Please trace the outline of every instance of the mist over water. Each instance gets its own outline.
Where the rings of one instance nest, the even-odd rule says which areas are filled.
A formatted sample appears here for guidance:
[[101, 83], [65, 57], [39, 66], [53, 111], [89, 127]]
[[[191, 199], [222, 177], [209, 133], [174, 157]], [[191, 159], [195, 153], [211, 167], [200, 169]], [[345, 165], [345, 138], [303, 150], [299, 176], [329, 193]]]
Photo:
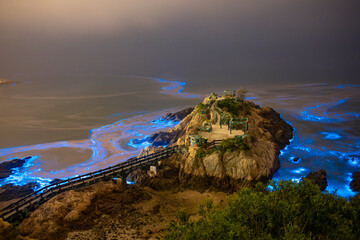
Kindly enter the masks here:
[[0, 123], [0, 148], [4, 148], [57, 141], [83, 139], [87, 137], [91, 129], [137, 115], [175, 107], [192, 105], [198, 101], [195, 96], [183, 94], [184, 98], [176, 96], [183, 86], [160, 81], [154, 78], [135, 77], [116, 75], [70, 75], [61, 77], [25, 78], [14, 87], [0, 88], [0, 110], [1, 114]]
[[43, 76], [48, 74], [47, 81], [55, 81], [67, 74], [113, 74], [153, 76], [184, 81], [192, 86], [200, 88], [207, 85], [211, 87], [219, 81], [226, 85], [236, 82], [244, 85], [251, 84], [333, 82], [357, 83], [360, 77], [359, 59], [360, 53], [360, 16], [358, 12], [360, 2], [356, 0], [339, 1], [317, 0], [292, 1], [284, 0], [172, 0], [133, 1], [127, 0], [55, 0], [51, 1], [45, 0], [19, 1], [2, 0], [0, 6], [0, 77], [15, 80], [32, 75]]
[[[56, 177], [68, 177], [121, 161], [138, 153], [143, 146], [131, 146], [130, 141], [177, 124], [158, 121], [164, 113], [196, 104], [209, 92], [245, 87], [250, 90], [249, 96], [258, 104], [275, 108], [296, 130], [292, 143], [281, 155], [281, 168], [275, 177], [298, 180], [310, 171], [323, 168], [328, 172], [329, 189], [338, 188], [343, 196], [353, 195], [348, 187], [350, 172], [359, 171], [359, 117], [360, 41], [360, 16], [358, 12], [360, 5], [358, 0], [340, 1], [234, 0], [223, 1], [209, 0], [154, 1], [82, 0], [40, 0], [24, 1], [2, 0], [0, 6], [0, 78], [15, 81], [17, 85], [0, 89], [0, 161], [30, 155], [34, 156], [23, 169], [18, 169], [13, 176], [0, 184], [8, 183], [21, 184], [35, 180], [45, 184]], [[293, 158], [301, 158], [297, 163]]]

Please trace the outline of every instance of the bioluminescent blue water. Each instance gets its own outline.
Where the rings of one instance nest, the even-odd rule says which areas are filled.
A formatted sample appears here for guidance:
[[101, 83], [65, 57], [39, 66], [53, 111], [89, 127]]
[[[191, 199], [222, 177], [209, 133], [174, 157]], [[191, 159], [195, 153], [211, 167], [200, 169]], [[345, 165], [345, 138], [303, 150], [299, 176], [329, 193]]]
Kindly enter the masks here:
[[[282, 118], [294, 127], [294, 137], [286, 147], [280, 153], [281, 168], [274, 175], [274, 179], [291, 179], [298, 182], [311, 171], [325, 169], [327, 173], [328, 183], [327, 191], [333, 191], [337, 189], [338, 194], [345, 197], [353, 196], [355, 193], [350, 190], [349, 185], [351, 174], [360, 170], [359, 108], [360, 98], [358, 92], [360, 86], [321, 84], [309, 85], [303, 85], [276, 87], [265, 89], [250, 89], [248, 99], [262, 106], [269, 106], [281, 113]], [[185, 108], [176, 106], [178, 108], [151, 112], [144, 109], [140, 111], [136, 109], [127, 112], [115, 111], [103, 117], [116, 120], [117, 117], [124, 116], [129, 117], [91, 130], [88, 139], [63, 141], [18, 147], [0, 149], [0, 161], [18, 157], [33, 156], [23, 167], [14, 170], [14, 174], [0, 182], [1, 185], [8, 183], [21, 185], [35, 180], [42, 186], [48, 184], [52, 179], [69, 177], [96, 170], [115, 164], [137, 155], [145, 147], [149, 145], [148, 138], [151, 134], [174, 127], [178, 122], [166, 121], [160, 116]], [[165, 85], [160, 87], [160, 91], [154, 92], [154, 98], [161, 95], [165, 106], [174, 99], [179, 102], [199, 95], [184, 92], [185, 82], [172, 81], [155, 78], [145, 78]], [[126, 101], [128, 105], [136, 106], [137, 102]], [[193, 99], [195, 105], [200, 99]], [[151, 104], [149, 101], [143, 104]]]
[[332, 191], [337, 190], [337, 194], [346, 197], [354, 196], [356, 193], [349, 188], [352, 173], [356, 171], [360, 171], [359, 159], [360, 155], [360, 143], [359, 139], [360, 131], [358, 127], [360, 123], [357, 113], [359, 108], [360, 98], [359, 94], [360, 86], [356, 85], [342, 85], [339, 89], [338, 85], [322, 84], [314, 85], [292, 86], [286, 86], [283, 88], [274, 88], [256, 95], [256, 90], [253, 94], [258, 97], [254, 102], [264, 105], [271, 106], [281, 113], [283, 118], [295, 128], [294, 137], [289, 145], [282, 150], [280, 155], [281, 167], [279, 171], [275, 173], [274, 179], [291, 179], [295, 181], [299, 181], [311, 171], [317, 171], [321, 169], [325, 169], [327, 173], [328, 184], [327, 191]]

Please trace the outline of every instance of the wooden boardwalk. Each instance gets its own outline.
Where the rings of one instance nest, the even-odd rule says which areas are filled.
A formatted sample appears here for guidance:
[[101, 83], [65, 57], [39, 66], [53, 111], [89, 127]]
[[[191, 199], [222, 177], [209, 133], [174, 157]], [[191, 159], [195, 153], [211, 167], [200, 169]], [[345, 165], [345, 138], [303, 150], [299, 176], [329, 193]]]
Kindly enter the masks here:
[[120, 176], [125, 177], [137, 168], [144, 166], [148, 166], [155, 163], [159, 160], [170, 157], [180, 147], [176, 146], [177, 147], [168, 147], [161, 151], [152, 154], [137, 158], [131, 158], [126, 161], [110, 167], [75, 177], [46, 186], [22, 198], [16, 202], [11, 204], [0, 210], [0, 218], [10, 221], [14, 218], [21, 216], [34, 209], [51, 198], [65, 191], [90, 185], [103, 180], [116, 176]]

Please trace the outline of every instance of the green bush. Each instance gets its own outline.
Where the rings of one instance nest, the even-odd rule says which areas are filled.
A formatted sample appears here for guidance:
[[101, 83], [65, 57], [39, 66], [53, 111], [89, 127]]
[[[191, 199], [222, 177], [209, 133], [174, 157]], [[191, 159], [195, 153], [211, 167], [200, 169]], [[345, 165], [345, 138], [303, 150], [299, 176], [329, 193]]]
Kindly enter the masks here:
[[242, 138], [230, 138], [222, 140], [220, 146], [222, 153], [228, 152], [232, 152], [238, 150], [247, 150], [249, 149], [248, 145], [244, 139]]
[[178, 224], [183, 225], [187, 224], [189, 220], [190, 216], [186, 211], [186, 210], [182, 208], [177, 211], [176, 217], [178, 221]]
[[201, 103], [200, 102], [197, 106], [198, 110], [197, 108], [198, 113], [202, 113], [200, 112], [207, 109], [207, 108], [205, 104]]
[[295, 183], [290, 181], [278, 181], [270, 184], [273, 189], [271, 192], [263, 183], [258, 183], [254, 189], [244, 188], [230, 197], [226, 207], [221, 209], [211, 206], [210, 213], [205, 213], [205, 207], [201, 206], [199, 210], [202, 214], [202, 219], [184, 224], [171, 224], [166, 233], [166, 239], [347, 239], [351, 240], [359, 239], [360, 233], [359, 223], [360, 217], [360, 198], [351, 199], [349, 202], [345, 199], [330, 193], [322, 193], [318, 186], [313, 185], [308, 181], [303, 181], [299, 183]]
[[213, 148], [214, 149], [208, 149], [198, 148], [196, 151], [195, 158], [197, 159], [201, 159], [205, 157], [207, 155], [209, 155], [216, 151], [217, 151], [217, 150]]
[[205, 157], [206, 155], [206, 153], [204, 149], [202, 148], [198, 148], [196, 151], [195, 158], [197, 159], [201, 159]]
[[221, 119], [222, 123], [223, 124], [227, 125], [233, 117], [231, 113], [227, 112], [223, 112], [221, 115]]
[[230, 98], [226, 98], [226, 99], [221, 100], [217, 102], [219, 108], [224, 109], [225, 109], [230, 113], [235, 116], [237, 116], [239, 115], [240, 107], [239, 103], [235, 102], [234, 100]]

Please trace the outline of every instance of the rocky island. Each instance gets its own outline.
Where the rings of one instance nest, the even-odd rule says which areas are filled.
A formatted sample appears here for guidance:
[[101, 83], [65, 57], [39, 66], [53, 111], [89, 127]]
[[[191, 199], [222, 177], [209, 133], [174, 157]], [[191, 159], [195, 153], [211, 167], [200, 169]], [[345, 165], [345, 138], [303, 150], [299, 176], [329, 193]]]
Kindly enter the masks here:
[[[245, 186], [253, 186], [258, 182], [267, 182], [280, 167], [279, 154], [293, 136], [293, 128], [281, 118], [280, 114], [268, 107], [261, 107], [249, 101], [244, 100], [244, 96], [233, 91], [225, 91], [223, 95], [212, 94], [194, 108], [190, 108], [175, 114], [169, 114], [163, 117], [181, 122], [177, 126], [165, 132], [156, 133], [147, 139], [152, 145], [140, 153], [139, 158], [162, 150], [166, 146], [177, 150], [169, 158], [159, 160], [155, 166], [142, 166], [135, 169], [128, 175], [105, 182], [99, 182], [94, 185], [64, 192], [52, 198], [40, 206], [26, 217], [17, 228], [7, 227], [0, 228], [6, 234], [13, 236], [27, 236], [37, 239], [102, 239], [106, 238], [117, 239], [133, 239], [164, 238], [164, 230], [173, 219], [174, 220], [179, 209], [184, 208], [196, 219], [198, 206], [206, 199], [210, 199], [217, 204], [224, 204], [227, 194], [238, 190]], [[125, 179], [135, 183], [135, 185], [127, 185]], [[8, 226], [5, 221], [1, 225]]]
[[262, 107], [236, 96], [234, 92], [226, 93], [222, 96], [212, 94], [201, 103], [174, 128], [166, 132], [161, 132], [150, 137], [153, 146], [145, 150], [139, 155], [145, 155], [158, 150], [157, 145], [185, 146], [179, 154], [175, 154], [172, 158], [166, 161], [168, 166], [178, 170], [178, 179], [183, 186], [198, 188], [207, 188], [211, 187], [224, 190], [235, 190], [244, 183], [254, 183], [271, 179], [273, 175], [280, 167], [279, 154], [293, 136], [293, 128], [281, 118], [279, 114], [269, 107]]

